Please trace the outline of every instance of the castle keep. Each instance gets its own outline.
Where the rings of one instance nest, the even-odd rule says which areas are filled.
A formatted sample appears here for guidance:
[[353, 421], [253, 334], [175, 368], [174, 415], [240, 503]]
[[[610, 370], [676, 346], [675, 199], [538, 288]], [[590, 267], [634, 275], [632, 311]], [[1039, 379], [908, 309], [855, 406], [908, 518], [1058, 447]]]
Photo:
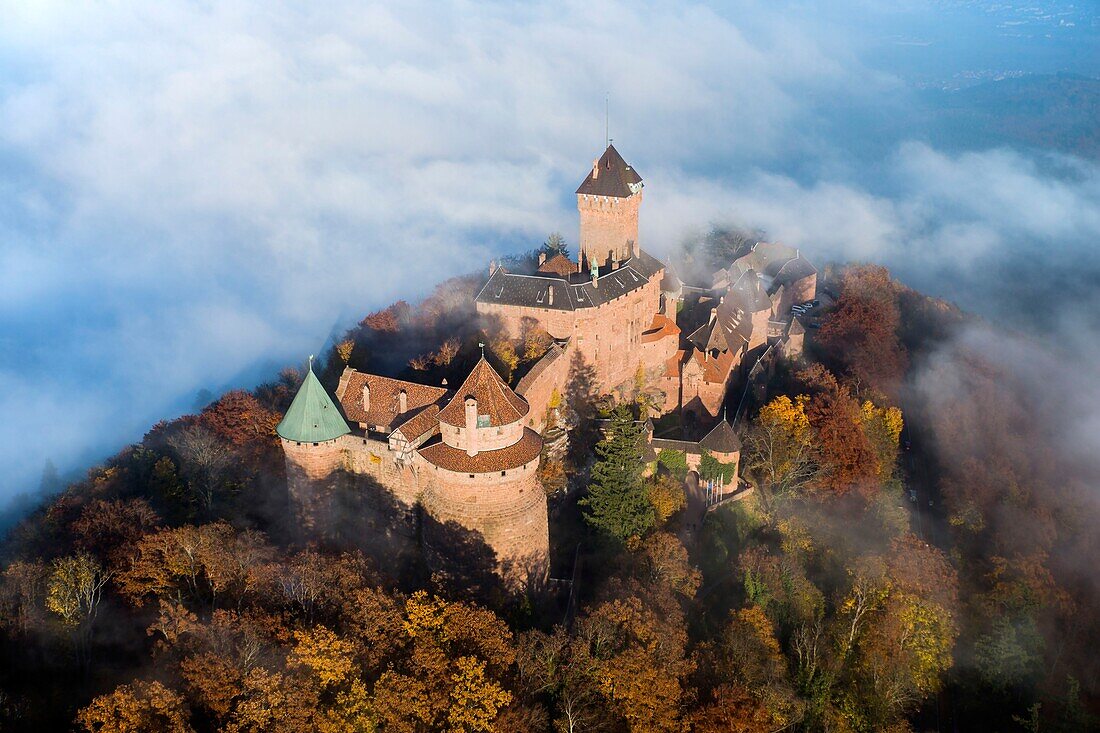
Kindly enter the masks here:
[[685, 285], [668, 266], [641, 249], [638, 226], [643, 184], [640, 176], [610, 144], [576, 190], [580, 227], [578, 260], [563, 255], [541, 256], [535, 272], [512, 272], [490, 263], [489, 277], [475, 297], [477, 314], [516, 340], [534, 326], [545, 330], [555, 341], [512, 389], [482, 356], [459, 387], [431, 386], [345, 368], [336, 390], [337, 407], [310, 370], [277, 431], [285, 453], [289, 490], [307, 531], [331, 505], [331, 495], [345, 487], [379, 486], [394, 508], [391, 520], [438, 558], [455, 551], [456, 538], [482, 545], [493, 559], [495, 571], [514, 587], [529, 587], [546, 579], [549, 561], [547, 501], [537, 475], [547, 417], [566, 391], [576, 364], [588, 368], [600, 392], [623, 396], [640, 387], [659, 395], [650, 417], [679, 413], [677, 435], [657, 435], [647, 420], [648, 460], [659, 450], [683, 451], [694, 470], [705, 451], [736, 470], [741, 446], [723, 411], [730, 385], [773, 354], [799, 355], [805, 331], [801, 319], [803, 304], [816, 296], [816, 270], [794, 249], [776, 243], [749, 243], [705, 285]]

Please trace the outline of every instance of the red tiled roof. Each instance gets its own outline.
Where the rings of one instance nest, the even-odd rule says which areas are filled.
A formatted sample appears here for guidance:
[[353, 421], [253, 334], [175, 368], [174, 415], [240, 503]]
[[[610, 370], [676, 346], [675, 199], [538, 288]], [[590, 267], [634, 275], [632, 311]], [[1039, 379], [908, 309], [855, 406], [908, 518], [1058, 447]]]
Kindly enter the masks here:
[[[349, 421], [367, 425], [372, 428], [379, 426], [386, 431], [391, 431], [402, 422], [400, 415], [410, 415], [429, 405], [440, 404], [450, 393], [447, 389], [370, 374], [346, 368], [335, 393]], [[370, 385], [370, 410], [365, 410], [363, 406], [363, 385]], [[403, 389], [407, 393], [406, 410], [401, 414], [399, 406], [399, 394]]]
[[546, 260], [543, 264], [538, 267], [538, 272], [545, 274], [555, 274], [563, 277], [567, 277], [571, 274], [578, 271], [577, 264], [561, 253], [558, 253]]
[[439, 420], [452, 426], [465, 427], [465, 401], [468, 396], [477, 400], [477, 408], [479, 416], [488, 416], [490, 426], [496, 427], [520, 421], [529, 411], [529, 404], [515, 393], [486, 361], [483, 356], [460, 387], [456, 390], [452, 399], [440, 412]]
[[703, 377], [705, 381], [712, 383], [725, 383], [734, 365], [734, 356], [732, 352], [728, 351], [719, 352], [718, 357], [708, 357], [705, 352], [695, 349], [692, 354], [692, 358], [703, 368]]
[[648, 329], [641, 334], [640, 339], [641, 343], [648, 343], [657, 341], [669, 336], [679, 335], [680, 330], [674, 321], [662, 314], [655, 314], [652, 322]]
[[438, 416], [440, 411], [438, 405], [433, 404], [422, 409], [397, 427], [403, 436], [409, 441], [414, 441], [428, 433], [433, 434], [437, 433], [439, 424]]
[[460, 473], [487, 473], [517, 468], [528, 463], [536, 458], [542, 450], [542, 440], [538, 433], [525, 427], [523, 437], [515, 444], [496, 450], [479, 452], [473, 456], [469, 456], [465, 450], [452, 447], [441, 441], [420, 448], [418, 452], [428, 462], [443, 469]]
[[679, 364], [685, 360], [686, 351], [682, 349], [679, 349], [674, 356], [665, 361], [665, 369], [664, 376], [668, 378], [675, 378], [679, 377]]

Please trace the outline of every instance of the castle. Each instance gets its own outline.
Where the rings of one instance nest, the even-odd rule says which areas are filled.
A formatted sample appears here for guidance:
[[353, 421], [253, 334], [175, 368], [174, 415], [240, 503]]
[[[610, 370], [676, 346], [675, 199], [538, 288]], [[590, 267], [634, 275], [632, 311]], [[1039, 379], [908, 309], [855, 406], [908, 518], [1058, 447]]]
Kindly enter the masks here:
[[277, 430], [285, 453], [290, 492], [306, 528], [316, 519], [335, 484], [346, 477], [369, 477], [388, 492], [398, 510], [398, 521], [417, 532], [429, 552], [446, 554], [455, 529], [478, 538], [494, 554], [495, 570], [516, 588], [540, 582], [547, 575], [549, 556], [547, 500], [536, 474], [543, 447], [542, 433], [579, 363], [586, 366], [600, 392], [624, 396], [641, 386], [657, 393], [653, 417], [676, 412], [682, 420], [679, 438], [698, 438], [671, 440], [648, 433], [650, 446], [685, 451], [692, 469], [706, 450], [736, 469], [741, 447], [728, 423], [719, 418], [731, 382], [769, 352], [798, 355], [805, 330], [791, 308], [814, 298], [817, 272], [795, 249], [764, 242], [748, 245], [705, 286], [684, 285], [669, 267], [640, 248], [638, 220], [643, 194], [642, 178], [610, 144], [576, 190], [581, 232], [576, 262], [563, 254], [541, 255], [535, 272], [511, 272], [490, 262], [488, 279], [476, 296], [476, 309], [481, 318], [516, 340], [535, 327], [545, 330], [555, 341], [512, 389], [483, 357], [456, 390], [345, 369], [336, 390], [339, 409], [310, 371]]

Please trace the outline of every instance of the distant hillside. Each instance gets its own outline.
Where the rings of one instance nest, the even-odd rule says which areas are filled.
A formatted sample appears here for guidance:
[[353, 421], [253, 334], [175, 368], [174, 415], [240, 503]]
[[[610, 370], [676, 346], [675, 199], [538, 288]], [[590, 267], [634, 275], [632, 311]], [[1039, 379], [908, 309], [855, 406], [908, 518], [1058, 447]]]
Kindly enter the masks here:
[[990, 143], [1023, 145], [1053, 149], [1093, 159], [1100, 158], [1100, 79], [1068, 75], [1043, 75], [1005, 79], [950, 92], [942, 91], [929, 92], [928, 126], [933, 144], [955, 148], [989, 147]]

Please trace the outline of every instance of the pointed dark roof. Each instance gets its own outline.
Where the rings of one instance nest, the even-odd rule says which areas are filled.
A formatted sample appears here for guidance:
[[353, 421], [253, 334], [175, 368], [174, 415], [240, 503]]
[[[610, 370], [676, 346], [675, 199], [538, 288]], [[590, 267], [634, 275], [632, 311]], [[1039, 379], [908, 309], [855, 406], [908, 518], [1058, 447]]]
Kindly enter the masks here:
[[598, 175], [592, 175], [597, 171], [590, 171], [577, 190], [577, 194], [618, 197], [626, 198], [641, 190], [642, 179], [632, 167], [628, 165], [612, 144], [610, 144], [597, 163]]
[[316, 443], [329, 441], [349, 433], [350, 429], [325, 390], [312, 371], [311, 363], [307, 374], [285, 415], [276, 428], [277, 434], [284, 439], [304, 443]]
[[530, 410], [528, 403], [511, 389], [482, 356], [462, 385], [457, 389], [453, 398], [439, 413], [439, 421], [459, 428], [465, 426], [465, 401], [468, 396], [477, 400], [477, 409], [479, 416], [488, 416], [490, 426], [496, 427], [516, 422], [523, 418]]
[[726, 420], [722, 419], [700, 442], [700, 447], [714, 453], [733, 453], [741, 450], [741, 443], [733, 429]]

